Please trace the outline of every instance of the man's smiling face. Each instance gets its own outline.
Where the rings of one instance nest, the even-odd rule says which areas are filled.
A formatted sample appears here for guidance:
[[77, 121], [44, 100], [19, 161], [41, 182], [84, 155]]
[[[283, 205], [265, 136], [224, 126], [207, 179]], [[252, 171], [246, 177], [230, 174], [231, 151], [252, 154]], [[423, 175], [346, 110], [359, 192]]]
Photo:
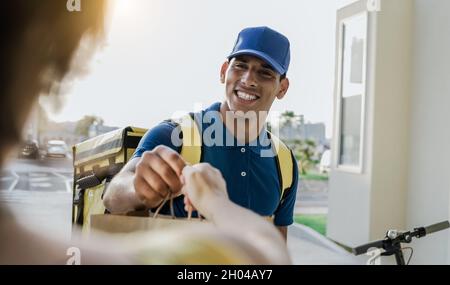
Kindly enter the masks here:
[[224, 63], [221, 70], [221, 82], [225, 84], [226, 94], [226, 101], [228, 105], [228, 110], [233, 111], [241, 111], [245, 112], [252, 111], [269, 111], [275, 98], [282, 99], [288, 90], [289, 82], [287, 78], [281, 79], [280, 75], [269, 65], [264, 61], [254, 56], [242, 55], [234, 58], [229, 62]]

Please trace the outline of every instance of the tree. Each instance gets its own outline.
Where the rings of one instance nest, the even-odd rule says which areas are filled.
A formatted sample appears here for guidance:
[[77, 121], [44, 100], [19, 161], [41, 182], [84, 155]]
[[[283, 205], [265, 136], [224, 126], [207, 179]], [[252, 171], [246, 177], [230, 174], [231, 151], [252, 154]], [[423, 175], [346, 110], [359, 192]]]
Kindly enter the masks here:
[[292, 126], [298, 123], [298, 116], [292, 111], [284, 111], [280, 116], [280, 121], [281, 127], [290, 126]]
[[37, 104], [38, 120], [38, 133], [40, 133], [46, 130], [50, 121], [48, 117], [47, 111], [43, 108], [41, 104]]
[[89, 116], [85, 116], [80, 120], [77, 123], [75, 130], [76, 134], [86, 137], [90, 136], [89, 135], [89, 128], [94, 124], [103, 125], [104, 121], [102, 118], [95, 116], [91, 115]]
[[295, 156], [299, 163], [299, 172], [303, 175], [307, 174], [309, 170], [315, 166], [319, 161], [313, 159], [316, 147], [316, 143], [311, 140], [294, 140], [288, 143], [289, 147], [292, 149]]
[[294, 132], [298, 132], [298, 126], [304, 124], [304, 117], [301, 115], [297, 115], [292, 111], [284, 111], [280, 116], [280, 125], [281, 129], [285, 129], [284, 135], [285, 134], [287, 139], [286, 144], [292, 149], [295, 156], [299, 163], [299, 172], [303, 175], [307, 174], [309, 170], [319, 163], [319, 161], [313, 159], [315, 152], [316, 148], [316, 144], [313, 140], [305, 139], [306, 140], [294, 139], [295, 137], [299, 137], [292, 133]]

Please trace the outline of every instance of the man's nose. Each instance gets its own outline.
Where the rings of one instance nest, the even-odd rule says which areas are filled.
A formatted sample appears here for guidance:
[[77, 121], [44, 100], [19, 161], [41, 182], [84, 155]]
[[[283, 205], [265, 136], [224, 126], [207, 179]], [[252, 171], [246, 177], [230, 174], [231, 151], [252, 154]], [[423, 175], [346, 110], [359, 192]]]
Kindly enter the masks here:
[[257, 82], [253, 71], [249, 69], [242, 75], [241, 79], [241, 83], [248, 87], [257, 87]]

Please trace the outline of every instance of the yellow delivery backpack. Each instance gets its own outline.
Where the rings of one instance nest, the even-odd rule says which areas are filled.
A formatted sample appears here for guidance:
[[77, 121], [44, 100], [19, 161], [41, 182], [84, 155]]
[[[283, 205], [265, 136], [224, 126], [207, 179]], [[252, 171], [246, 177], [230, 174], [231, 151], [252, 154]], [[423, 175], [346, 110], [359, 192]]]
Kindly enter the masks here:
[[107, 185], [110, 181], [121, 169], [132, 156], [146, 130], [141, 128], [125, 127], [96, 137], [78, 144], [73, 147], [73, 154], [74, 176], [73, 194], [72, 223], [84, 226], [83, 230], [89, 227], [91, 215], [101, 214], [105, 214], [102, 197]]
[[[73, 199], [72, 220], [73, 224], [82, 226], [84, 231], [89, 231], [91, 215], [105, 214], [107, 212], [103, 204], [103, 196], [108, 184], [112, 179], [130, 159], [134, 153], [141, 139], [147, 130], [142, 128], [126, 127], [96, 137], [73, 146], [74, 181], [73, 186]], [[191, 114], [174, 121], [180, 126], [184, 138], [180, 155], [192, 166], [200, 162], [202, 145], [201, 134]], [[290, 189], [294, 181], [293, 177], [294, 163], [290, 149], [275, 136], [269, 133], [276, 155], [276, 163], [280, 180], [280, 205], [285, 200], [286, 190]]]

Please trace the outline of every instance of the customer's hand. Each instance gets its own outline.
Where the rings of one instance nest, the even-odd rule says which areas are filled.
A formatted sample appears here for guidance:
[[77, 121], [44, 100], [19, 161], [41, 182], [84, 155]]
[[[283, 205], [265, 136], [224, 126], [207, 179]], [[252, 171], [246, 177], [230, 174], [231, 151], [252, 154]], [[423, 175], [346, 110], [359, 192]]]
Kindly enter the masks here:
[[184, 185], [182, 191], [185, 196], [185, 202], [187, 208], [191, 207], [197, 210], [202, 214], [206, 214], [210, 211], [210, 206], [219, 200], [229, 200], [228, 197], [225, 180], [223, 178], [219, 170], [206, 163], [203, 163], [192, 166], [185, 166], [182, 172], [182, 180]]
[[145, 152], [136, 166], [134, 178], [133, 182], [135, 190], [137, 196], [147, 207], [152, 208], [157, 206], [167, 197], [170, 192], [172, 196], [177, 196], [181, 195], [182, 184], [180, 178], [182, 171], [186, 164], [183, 158], [175, 151], [165, 146], [157, 146], [154, 150]]

